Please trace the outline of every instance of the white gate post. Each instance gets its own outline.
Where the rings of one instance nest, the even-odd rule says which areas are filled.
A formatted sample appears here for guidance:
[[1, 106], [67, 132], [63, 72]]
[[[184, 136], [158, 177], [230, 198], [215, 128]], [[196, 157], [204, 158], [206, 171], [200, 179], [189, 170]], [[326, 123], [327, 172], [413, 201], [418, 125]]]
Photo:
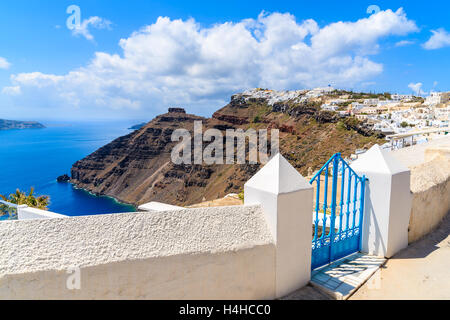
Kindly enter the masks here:
[[309, 183], [281, 154], [277, 154], [245, 184], [244, 191], [245, 205], [261, 204], [271, 232], [276, 242], [276, 259], [275, 264], [276, 276], [276, 297], [280, 298], [304, 286], [310, 281], [311, 269], [313, 192], [313, 188]]
[[366, 185], [365, 208], [363, 221], [362, 236], [362, 251], [379, 256], [390, 257], [408, 246], [408, 230], [412, 201], [412, 195], [410, 191], [410, 170], [403, 165], [390, 155], [390, 152], [383, 150], [376, 144], [351, 165], [352, 169], [360, 175], [366, 175], [367, 180]]

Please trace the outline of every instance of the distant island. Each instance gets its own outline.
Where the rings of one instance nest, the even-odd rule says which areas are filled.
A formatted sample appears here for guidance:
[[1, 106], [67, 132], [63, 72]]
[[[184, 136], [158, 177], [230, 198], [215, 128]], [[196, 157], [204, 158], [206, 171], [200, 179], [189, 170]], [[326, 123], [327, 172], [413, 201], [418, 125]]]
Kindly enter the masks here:
[[144, 122], [144, 123], [137, 124], [127, 129], [132, 130], [138, 130], [145, 126], [147, 123]]
[[46, 127], [42, 124], [38, 122], [34, 121], [20, 121], [10, 120], [0, 119], [0, 130], [24, 129], [39, 129], [44, 128]]

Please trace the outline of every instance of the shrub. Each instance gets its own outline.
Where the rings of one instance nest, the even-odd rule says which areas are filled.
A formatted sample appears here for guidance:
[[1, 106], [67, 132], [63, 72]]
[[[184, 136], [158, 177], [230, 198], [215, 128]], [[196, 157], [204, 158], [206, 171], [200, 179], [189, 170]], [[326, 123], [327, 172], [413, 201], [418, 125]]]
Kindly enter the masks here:
[[242, 201], [244, 201], [244, 190], [240, 190], [242, 191], [238, 194], [239, 199]]
[[34, 188], [31, 188], [28, 195], [24, 192], [17, 189], [15, 193], [9, 195], [9, 197], [5, 197], [4, 195], [0, 195], [0, 198], [7, 202], [14, 204], [21, 205], [26, 205], [30, 207], [39, 209], [44, 210], [48, 210], [48, 206], [50, 201], [50, 196], [34, 196]]

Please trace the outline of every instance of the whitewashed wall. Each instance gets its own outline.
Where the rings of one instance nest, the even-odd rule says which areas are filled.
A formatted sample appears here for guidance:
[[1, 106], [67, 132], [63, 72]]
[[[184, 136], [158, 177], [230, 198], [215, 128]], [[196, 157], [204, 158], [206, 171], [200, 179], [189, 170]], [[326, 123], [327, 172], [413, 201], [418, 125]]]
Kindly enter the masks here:
[[[208, 208], [156, 213], [134, 213], [53, 219], [4, 222], [0, 224], [0, 236], [3, 242], [0, 248], [0, 299], [273, 299], [275, 295], [275, 244], [259, 206]], [[80, 289], [71, 290], [67, 289], [67, 282], [77, 285], [75, 275], [67, 272], [80, 266]]]
[[411, 216], [409, 227], [408, 239], [409, 243], [415, 242], [431, 232], [438, 226], [446, 215], [450, 213], [450, 177], [446, 181], [437, 184], [426, 190], [413, 193], [413, 198]]
[[411, 243], [418, 240], [433, 231], [441, 222], [444, 217], [450, 213], [450, 137], [431, 141], [431, 142], [402, 149], [392, 152], [392, 155], [398, 160], [411, 169], [411, 191], [413, 195], [411, 213], [408, 232], [408, 242]]
[[48, 211], [38, 209], [29, 207], [25, 205], [22, 205], [18, 206], [18, 220], [24, 220], [43, 219], [64, 218], [68, 217], [67, 216]]

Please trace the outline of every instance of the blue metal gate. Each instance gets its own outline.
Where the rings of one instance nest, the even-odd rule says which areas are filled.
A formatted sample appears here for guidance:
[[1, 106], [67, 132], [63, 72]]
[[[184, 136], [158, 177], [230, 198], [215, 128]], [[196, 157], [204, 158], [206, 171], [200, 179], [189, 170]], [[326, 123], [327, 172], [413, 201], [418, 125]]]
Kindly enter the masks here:
[[[313, 215], [313, 221], [314, 225], [312, 245], [312, 270], [355, 252], [361, 251], [361, 243], [362, 225], [364, 210], [364, 195], [366, 178], [358, 176], [354, 170], [343, 160], [340, 153], [337, 153], [317, 172], [310, 182], [311, 184], [315, 185], [315, 209]], [[328, 187], [331, 179], [331, 189]]]

